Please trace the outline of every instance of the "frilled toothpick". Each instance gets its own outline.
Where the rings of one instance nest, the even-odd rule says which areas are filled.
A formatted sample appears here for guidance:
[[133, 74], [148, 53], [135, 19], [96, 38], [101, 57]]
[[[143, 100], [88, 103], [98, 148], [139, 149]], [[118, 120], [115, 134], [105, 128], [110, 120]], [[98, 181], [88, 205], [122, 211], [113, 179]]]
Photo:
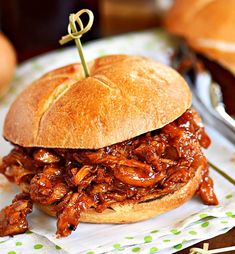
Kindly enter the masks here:
[[[75, 40], [76, 45], [78, 50], [81, 61], [84, 71], [86, 77], [89, 77], [89, 70], [83, 54], [83, 52], [82, 45], [80, 40], [81, 36], [90, 30], [93, 24], [94, 18], [93, 12], [87, 9], [83, 9], [81, 10], [75, 14], [70, 14], [69, 19], [68, 31], [68, 35], [63, 36], [59, 42], [62, 45], [69, 42], [73, 40]], [[80, 16], [85, 13], [87, 14], [89, 19], [87, 25], [84, 27], [80, 17]], [[77, 24], [80, 28], [80, 30], [77, 29]]]

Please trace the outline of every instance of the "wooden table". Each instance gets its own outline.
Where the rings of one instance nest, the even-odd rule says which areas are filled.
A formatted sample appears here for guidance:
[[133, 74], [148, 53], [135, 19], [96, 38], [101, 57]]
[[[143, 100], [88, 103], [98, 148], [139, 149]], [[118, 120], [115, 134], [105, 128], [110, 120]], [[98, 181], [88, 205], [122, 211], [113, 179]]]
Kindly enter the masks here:
[[[190, 248], [195, 247], [201, 248], [203, 247], [203, 243], [209, 243], [209, 249], [223, 248], [226, 247], [234, 246], [235, 244], [235, 228], [232, 229], [226, 233], [208, 240], [205, 240], [195, 245], [178, 252], [176, 253], [181, 254], [188, 254], [190, 249]], [[231, 252], [227, 252], [233, 254], [235, 253], [235, 251]]]

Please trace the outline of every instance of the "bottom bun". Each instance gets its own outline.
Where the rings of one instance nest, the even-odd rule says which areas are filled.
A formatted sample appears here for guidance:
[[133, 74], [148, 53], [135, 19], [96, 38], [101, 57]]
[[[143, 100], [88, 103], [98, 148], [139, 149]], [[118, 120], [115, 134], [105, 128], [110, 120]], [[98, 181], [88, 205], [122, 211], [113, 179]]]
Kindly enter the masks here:
[[[180, 206], [187, 201], [192, 198], [199, 186], [202, 178], [202, 174], [203, 166], [200, 166], [197, 170], [194, 177], [190, 179], [188, 183], [184, 185], [177, 190], [170, 194], [160, 197], [156, 199], [146, 200], [145, 202], [137, 203], [128, 203], [124, 204], [116, 203], [112, 205], [112, 207], [105, 210], [101, 213], [96, 212], [94, 209], [89, 209], [81, 214], [80, 222], [97, 223], [114, 223], [118, 224], [125, 223], [130, 223], [149, 219], [156, 216], [176, 208]], [[38, 208], [47, 214], [51, 216], [56, 216], [55, 206], [45, 206], [38, 204], [37, 205]]]

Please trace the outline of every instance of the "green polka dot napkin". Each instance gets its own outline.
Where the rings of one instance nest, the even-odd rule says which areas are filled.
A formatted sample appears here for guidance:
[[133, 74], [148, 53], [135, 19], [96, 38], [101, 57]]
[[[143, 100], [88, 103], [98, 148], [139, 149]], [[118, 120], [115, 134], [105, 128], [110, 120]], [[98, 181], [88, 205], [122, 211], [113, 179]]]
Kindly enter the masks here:
[[[62, 254], [70, 253], [77, 254], [126, 253], [144, 253], [148, 254], [157, 253], [173, 253], [200, 241], [220, 234], [235, 226], [235, 187], [211, 169], [211, 174], [215, 184], [215, 189], [220, 201], [220, 205], [215, 207], [209, 207], [202, 204], [198, 199], [194, 198], [181, 207], [153, 219], [137, 223], [125, 225], [98, 225], [81, 223], [73, 234], [67, 238], [59, 239], [55, 238], [56, 220], [43, 214], [35, 208], [33, 213], [29, 217], [30, 231], [22, 235], [0, 238], [0, 254], [53, 254], [57, 253]], [[145, 32], [131, 34], [105, 39], [90, 43], [85, 46], [85, 54], [88, 61], [95, 57], [106, 54], [122, 53], [147, 56], [168, 64], [174, 48], [177, 42], [171, 37], [161, 30], [154, 30]], [[0, 100], [0, 128], [2, 128], [5, 115], [10, 104], [18, 93], [33, 80], [49, 70], [79, 60], [75, 48], [68, 48], [59, 50], [33, 59], [19, 66], [8, 96]], [[235, 167], [234, 161], [235, 149], [232, 144], [211, 128], [206, 129], [212, 139], [212, 146], [205, 152], [210, 161], [224, 169], [229, 174], [234, 177]], [[0, 176], [0, 208], [10, 203], [18, 189]], [[0, 156], [4, 155], [10, 150], [10, 146], [0, 137]]]
[[58, 246], [52, 243], [46, 238], [38, 235], [30, 231], [25, 234], [16, 236], [12, 239], [3, 241], [0, 241], [0, 253], [3, 254], [17, 254], [22, 253], [22, 254], [26, 253], [34, 254], [32, 253], [38, 254], [36, 253], [43, 254], [49, 254], [53, 253], [64, 254], [66, 253]]

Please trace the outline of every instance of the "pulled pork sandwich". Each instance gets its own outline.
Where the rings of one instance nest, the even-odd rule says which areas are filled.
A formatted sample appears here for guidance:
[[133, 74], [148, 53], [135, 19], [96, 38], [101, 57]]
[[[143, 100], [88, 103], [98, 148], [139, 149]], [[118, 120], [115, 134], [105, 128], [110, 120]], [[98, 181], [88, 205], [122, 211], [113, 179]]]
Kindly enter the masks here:
[[226, 105], [226, 109], [229, 114], [234, 115], [235, 113], [235, 100], [234, 93], [230, 93], [235, 90], [235, 35], [234, 31], [235, 17], [235, 0], [175, 0], [172, 6], [166, 14], [164, 22], [166, 29], [171, 33], [180, 36], [185, 39], [192, 51], [196, 52], [198, 58], [212, 74], [213, 80], [219, 83], [222, 89], [224, 101]]
[[25, 217], [32, 209], [32, 203], [50, 215], [57, 217], [57, 236], [67, 236], [76, 228], [79, 222], [102, 223], [128, 223], [145, 220], [180, 206], [197, 193], [205, 204], [213, 205], [219, 203], [213, 191], [213, 183], [208, 174], [208, 167], [206, 159], [202, 152], [202, 147], [207, 148], [210, 142], [199, 116], [195, 110], [191, 109], [191, 94], [189, 88], [183, 78], [171, 68], [146, 58], [123, 55], [112, 55], [99, 58], [89, 64], [90, 77], [85, 78], [80, 64], [74, 64], [49, 72], [23, 91], [14, 102], [7, 115], [4, 127], [4, 137], [14, 145], [13, 149], [3, 160], [0, 170], [8, 179], [21, 187], [23, 193], [16, 197], [12, 204], [1, 211], [0, 218], [0, 236], [26, 232], [28, 225]]

